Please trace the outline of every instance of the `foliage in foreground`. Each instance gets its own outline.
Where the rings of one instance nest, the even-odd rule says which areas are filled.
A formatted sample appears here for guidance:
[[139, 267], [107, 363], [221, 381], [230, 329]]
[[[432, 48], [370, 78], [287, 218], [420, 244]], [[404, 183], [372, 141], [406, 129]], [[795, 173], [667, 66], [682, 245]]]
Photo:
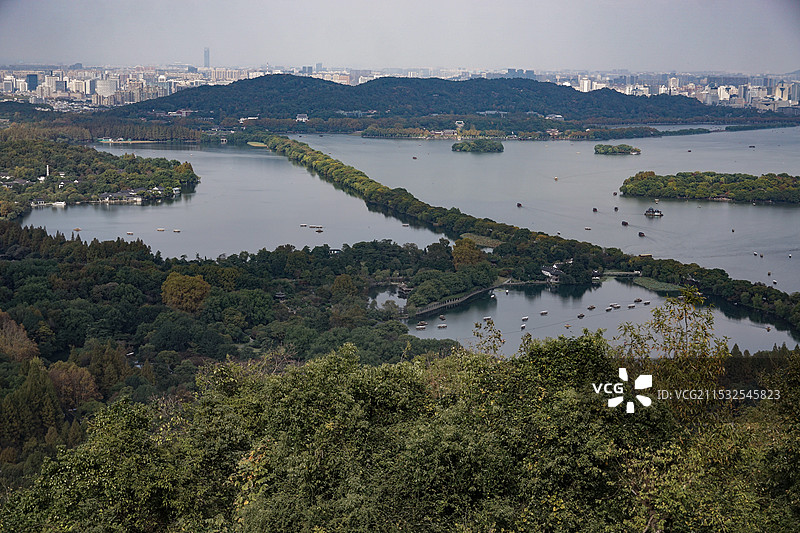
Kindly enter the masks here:
[[[754, 530], [791, 531], [797, 519], [799, 477], [789, 461], [798, 459], [797, 409], [800, 386], [800, 352], [784, 353], [782, 370], [761, 378], [763, 382], [790, 392], [787, 401], [700, 409], [688, 420], [671, 402], [657, 401], [632, 413], [606, 407], [606, 396], [595, 394], [592, 384], [616, 381], [618, 365], [636, 366], [637, 358], [618, 359], [601, 334], [585, 331], [580, 337], [527, 342], [517, 357], [505, 359], [472, 350], [377, 367], [359, 365], [357, 351], [351, 344], [316, 360], [277, 372], [270, 357], [247, 364], [228, 362], [206, 367], [197, 377], [197, 393], [185, 403], [166, 400], [143, 406], [122, 399], [95, 417], [87, 442], [48, 461], [32, 487], [12, 493], [0, 514], [0, 529], [15, 531], [687, 531]], [[675, 365], [666, 365], [656, 379], [671, 384]], [[486, 347], [499, 337], [490, 328], [481, 343]], [[694, 351], [675, 358], [705, 357]]]

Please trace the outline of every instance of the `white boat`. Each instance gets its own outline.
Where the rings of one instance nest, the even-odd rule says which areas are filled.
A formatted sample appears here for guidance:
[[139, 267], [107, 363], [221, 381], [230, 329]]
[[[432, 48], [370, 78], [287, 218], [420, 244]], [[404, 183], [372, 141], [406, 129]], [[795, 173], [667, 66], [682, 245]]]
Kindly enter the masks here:
[[631, 308], [635, 308], [636, 306], [635, 304], [631, 303], [632, 304], [628, 304], [628, 308], [630, 309]]
[[483, 319], [483, 321], [486, 321], [491, 320], [491, 316], [484, 316]]
[[520, 329], [523, 330], [526, 328], [526, 324], [522, 323], [524, 324], [521, 324]]
[[443, 329], [447, 328], [447, 324], [440, 324], [438, 325], [437, 326], [438, 329]]
[[173, 232], [178, 233], [182, 232], [181, 231], [180, 229], [173, 229]]
[[544, 311], [540, 311], [540, 315], [542, 315], [543, 316], [548, 314], [548, 311], [546, 310], [542, 310]]
[[52, 203], [52, 205], [55, 207], [66, 207], [66, 202], [62, 201], [57, 201]]
[[302, 223], [301, 222], [300, 227], [308, 227], [308, 225], [304, 223]]
[[645, 305], [650, 305], [651, 302], [648, 300], [647, 300], [642, 303]]
[[605, 311], [608, 312], [612, 311], [613, 309], [613, 308], [609, 306], [610, 307], [605, 308]]
[[520, 319], [523, 321], [527, 321], [529, 318], [529, 316], [524, 316]]
[[426, 328], [426, 326], [422, 325], [417, 325], [416, 328], [416, 330], [425, 330]]
[[157, 231], [161, 232], [165, 231], [165, 228], [157, 228]]

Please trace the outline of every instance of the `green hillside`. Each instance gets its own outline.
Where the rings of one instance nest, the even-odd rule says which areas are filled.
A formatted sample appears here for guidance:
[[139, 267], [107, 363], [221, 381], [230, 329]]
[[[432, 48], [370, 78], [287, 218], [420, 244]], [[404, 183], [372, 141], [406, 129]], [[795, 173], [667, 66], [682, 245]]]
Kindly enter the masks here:
[[423, 116], [433, 114], [472, 114], [488, 111], [519, 113], [560, 114], [567, 120], [644, 122], [661, 121], [731, 120], [740, 117], [756, 117], [756, 112], [722, 107], [709, 107], [691, 98], [663, 95], [648, 97], [629, 96], [607, 89], [586, 93], [578, 92], [569, 87], [523, 79], [478, 79], [458, 82], [439, 79], [380, 78], [357, 86], [347, 86], [313, 78], [288, 75], [269, 75], [224, 86], [206, 86], [184, 90], [170, 96], [131, 105], [109, 111], [112, 116], [146, 116], [154, 113], [188, 109], [216, 118], [255, 116], [293, 119], [299, 112], [320, 118], [340, 116], [339, 111], [374, 112], [375, 116]]

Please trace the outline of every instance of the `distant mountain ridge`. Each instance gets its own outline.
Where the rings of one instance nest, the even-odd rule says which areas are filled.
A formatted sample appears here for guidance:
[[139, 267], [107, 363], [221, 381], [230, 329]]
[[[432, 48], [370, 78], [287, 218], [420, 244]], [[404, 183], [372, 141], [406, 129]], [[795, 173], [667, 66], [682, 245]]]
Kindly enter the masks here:
[[608, 89], [584, 93], [565, 86], [524, 79], [477, 79], [465, 81], [451, 81], [435, 78], [381, 78], [356, 86], [347, 86], [314, 78], [289, 75], [268, 75], [223, 86], [204, 86], [184, 90], [169, 96], [113, 109], [107, 113], [113, 116], [145, 116], [154, 112], [166, 112], [187, 109], [215, 118], [256, 116], [275, 118], [294, 118], [298, 114], [304, 113], [311, 117], [327, 118], [341, 115], [340, 111], [376, 111], [379, 116], [424, 116], [432, 114], [455, 114], [464, 115], [487, 111], [518, 113], [561, 114], [566, 120], [599, 121], [619, 120], [623, 121], [710, 120], [757, 115], [749, 110], [707, 106], [694, 99], [680, 96], [661, 95], [649, 97], [630, 96]]

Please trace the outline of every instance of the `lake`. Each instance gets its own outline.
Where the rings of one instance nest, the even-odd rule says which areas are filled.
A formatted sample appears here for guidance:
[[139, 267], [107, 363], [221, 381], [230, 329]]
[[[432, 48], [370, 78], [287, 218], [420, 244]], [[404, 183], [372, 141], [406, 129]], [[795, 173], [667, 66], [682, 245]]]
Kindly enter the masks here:
[[[95, 148], [119, 155], [132, 152], [142, 157], [162, 157], [190, 162], [201, 180], [194, 193], [184, 194], [177, 200], [142, 206], [97, 204], [76, 206], [35, 208], [22, 222], [27, 225], [44, 226], [52, 233], [59, 231], [69, 236], [75, 228], [81, 228], [80, 237], [85, 240], [141, 239], [165, 257], [216, 257], [243, 251], [254, 252], [262, 248], [273, 249], [284, 244], [291, 244], [299, 248], [327, 244], [336, 249], [343, 244], [380, 239], [416, 243], [424, 247], [440, 237], [428, 229], [413, 226], [405, 227], [396, 219], [368, 210], [363, 201], [335, 189], [305, 169], [268, 150], [248, 147], [168, 147], [159, 145], [115, 147], [96, 144]], [[300, 224], [324, 226], [320, 234]]]
[[[603, 156], [593, 154], [594, 142], [504, 142], [505, 152], [500, 154], [452, 153], [452, 141], [362, 139], [354, 136], [304, 136], [299, 139], [365, 172], [370, 177], [390, 187], [404, 187], [426, 203], [446, 207], [458, 207], [463, 212], [563, 237], [583, 240], [633, 254], [651, 253], [656, 258], [669, 258], [727, 271], [733, 278], [764, 282], [788, 292], [800, 291], [800, 206], [735, 204], [726, 202], [654, 200], [613, 196], [624, 180], [642, 169], [664, 174], [691, 171], [800, 174], [800, 128], [776, 129], [621, 141], [643, 149], [640, 156]], [[648, 219], [642, 214], [651, 205], [665, 212], [662, 218]]]
[[[758, 173], [779, 172], [800, 173], [800, 128], [623, 141], [643, 149], [640, 156], [594, 156], [593, 143], [551, 142], [506, 142], [504, 154], [452, 153], [450, 141], [384, 140], [338, 135], [295, 137], [367, 173], [372, 178], [390, 187], [405, 187], [417, 197], [433, 205], [456, 206], [463, 212], [550, 233], [620, 248], [627, 253], [646, 253], [725, 269], [734, 277], [771, 283], [788, 292], [800, 290], [800, 209], [794, 206], [737, 204], [713, 202], [660, 200], [658, 206], [665, 214], [661, 219], [648, 219], [642, 214], [654, 201], [613, 196], [623, 180], [641, 170], [669, 173], [691, 170]], [[163, 157], [191, 162], [201, 181], [195, 192], [158, 205], [138, 206], [83, 205], [65, 208], [36, 209], [22, 222], [69, 234], [78, 226], [84, 239], [141, 239], [164, 256], [210, 257], [289, 244], [299, 247], [326, 244], [336, 248], [345, 243], [383, 239], [426, 246], [440, 237], [426, 227], [404, 226], [399, 220], [368, 210], [363, 201], [341, 192], [304, 169], [267, 150], [247, 147], [136, 147], [97, 147], [115, 154], [130, 152], [147, 157]], [[656, 306], [660, 297], [640, 287], [611, 281], [591, 290], [563, 287], [556, 292], [536, 287], [479, 299], [448, 314], [448, 329], [410, 330], [417, 335], [470, 340], [474, 322], [492, 314], [499, 328], [510, 336], [505, 351], [515, 352], [521, 316], [532, 317], [525, 330], [538, 337], [580, 333], [581, 328], [605, 328], [612, 336], [620, 322], [646, 320], [649, 314], [644, 305], [605, 314], [606, 303], [648, 299]], [[787, 332], [729, 312], [730, 317], [718, 310], [716, 331], [751, 351], [798, 341]], [[299, 224], [323, 225], [322, 234]], [[539, 320], [540, 306], [549, 309], [547, 317]], [[593, 314], [584, 310], [591, 303], [598, 307]], [[587, 317], [577, 320], [582, 308]]]
[[[476, 322], [482, 323], [484, 317], [491, 317], [495, 327], [501, 331], [506, 342], [502, 348], [502, 353], [510, 355], [516, 352], [523, 334], [529, 333], [535, 338], [580, 335], [584, 327], [592, 331], [603, 329], [608, 340], [618, 334], [618, 327], [622, 322], [643, 323], [650, 320], [653, 308], [663, 303], [666, 297], [629, 282], [610, 279], [598, 286], [584, 287], [550, 287], [539, 285], [495, 290], [493, 298], [487, 293], [462, 306], [442, 311], [421, 319], [429, 322], [425, 330], [415, 330], [418, 318], [406, 321], [411, 334], [423, 338], [454, 339], [465, 345], [475, 342], [474, 332]], [[738, 344], [741, 350], [756, 351], [785, 343], [791, 348], [800, 342], [800, 335], [789, 331], [787, 326], [777, 326], [759, 322], [757, 316], [750, 317], [737, 307], [718, 301], [720, 307], [712, 307], [715, 322], [714, 332], [718, 337], [729, 337], [729, 347]], [[375, 294], [375, 298], [379, 305], [391, 298], [400, 306], [405, 302], [389, 292]], [[608, 312], [604, 311], [612, 302], [620, 304], [620, 308]], [[438, 324], [448, 324], [446, 329], [437, 328]], [[447, 317], [444, 322], [438, 318], [440, 313]], [[526, 322], [520, 319], [525, 316], [530, 317]], [[586, 315], [581, 319], [577, 318], [580, 313]], [[586, 309], [594, 304], [595, 310]], [[643, 301], [634, 303], [637, 298]]]

